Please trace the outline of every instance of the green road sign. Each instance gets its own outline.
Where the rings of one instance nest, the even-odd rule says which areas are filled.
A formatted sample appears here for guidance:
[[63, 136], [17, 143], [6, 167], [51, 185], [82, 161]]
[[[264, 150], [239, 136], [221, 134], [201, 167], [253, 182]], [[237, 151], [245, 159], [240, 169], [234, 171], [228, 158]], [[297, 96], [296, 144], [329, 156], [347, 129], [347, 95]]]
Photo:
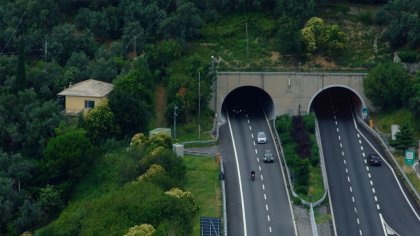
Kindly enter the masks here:
[[415, 152], [412, 150], [405, 150], [405, 164], [409, 165], [413, 165], [414, 164], [415, 156]]
[[367, 107], [365, 107], [362, 109], [362, 113], [367, 115], [368, 114], [368, 110]]

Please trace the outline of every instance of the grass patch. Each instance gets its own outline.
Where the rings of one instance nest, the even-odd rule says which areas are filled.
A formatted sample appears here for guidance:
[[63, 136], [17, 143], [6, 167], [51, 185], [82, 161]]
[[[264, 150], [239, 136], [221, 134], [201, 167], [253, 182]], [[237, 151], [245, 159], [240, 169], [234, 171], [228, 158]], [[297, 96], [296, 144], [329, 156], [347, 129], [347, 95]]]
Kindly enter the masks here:
[[394, 124], [398, 124], [400, 125], [405, 122], [408, 122], [412, 128], [414, 128], [415, 135], [419, 140], [420, 136], [420, 124], [412, 112], [405, 108], [402, 108], [397, 110], [389, 112], [384, 112], [373, 114], [373, 118], [379, 130], [384, 133], [389, 134], [391, 133], [391, 125]]
[[319, 166], [315, 167], [310, 167], [309, 187], [307, 199], [304, 199], [312, 202], [320, 200], [324, 194], [323, 181], [321, 170]]
[[189, 117], [188, 121], [182, 124], [182, 123], [177, 124], [176, 129], [177, 135], [177, 139], [173, 143], [180, 142], [194, 141], [203, 140], [215, 140], [211, 133], [213, 127], [214, 117], [214, 113], [209, 110], [202, 112], [201, 116], [200, 127], [200, 136], [198, 132], [199, 124], [197, 117]]
[[407, 177], [416, 190], [416, 191], [420, 193], [420, 179], [416, 174], [416, 173], [412, 167], [405, 164], [404, 155], [405, 154], [401, 151], [398, 151], [394, 153], [394, 156], [397, 162], [400, 166]]
[[218, 178], [219, 174], [219, 166], [213, 158], [186, 155], [184, 158], [184, 162], [187, 167], [187, 181], [185, 189], [186, 191], [190, 191], [193, 195], [200, 208], [193, 222], [193, 226], [192, 235], [200, 235], [200, 216], [215, 217], [221, 217], [222, 203], [221, 197], [220, 182]]

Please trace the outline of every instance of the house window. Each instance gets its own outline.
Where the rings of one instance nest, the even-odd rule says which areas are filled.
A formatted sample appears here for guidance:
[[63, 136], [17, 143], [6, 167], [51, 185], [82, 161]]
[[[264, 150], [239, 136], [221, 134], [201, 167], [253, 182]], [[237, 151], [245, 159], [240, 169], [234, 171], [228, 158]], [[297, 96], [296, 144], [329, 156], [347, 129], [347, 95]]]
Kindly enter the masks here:
[[85, 108], [91, 109], [89, 108], [94, 108], [95, 104], [94, 101], [89, 100], [85, 100]]

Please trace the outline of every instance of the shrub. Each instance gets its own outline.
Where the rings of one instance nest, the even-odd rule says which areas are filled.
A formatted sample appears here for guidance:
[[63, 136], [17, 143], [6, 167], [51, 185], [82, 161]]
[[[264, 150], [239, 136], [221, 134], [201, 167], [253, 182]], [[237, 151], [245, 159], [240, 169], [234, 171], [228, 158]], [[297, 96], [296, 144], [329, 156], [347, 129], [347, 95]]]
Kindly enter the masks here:
[[414, 63], [418, 61], [419, 61], [420, 55], [419, 53], [415, 51], [403, 50], [398, 52], [398, 56], [399, 56], [402, 62], [410, 63]]
[[290, 132], [291, 122], [291, 117], [288, 115], [282, 115], [276, 119], [276, 128], [279, 133], [286, 133]]

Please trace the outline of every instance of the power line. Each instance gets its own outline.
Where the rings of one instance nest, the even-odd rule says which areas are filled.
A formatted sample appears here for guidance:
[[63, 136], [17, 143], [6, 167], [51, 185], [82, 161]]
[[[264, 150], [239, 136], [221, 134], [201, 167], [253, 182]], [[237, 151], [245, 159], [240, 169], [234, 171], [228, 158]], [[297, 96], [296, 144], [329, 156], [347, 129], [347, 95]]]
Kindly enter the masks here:
[[5, 45], [0, 53], [1, 54], [3, 54], [4, 51], [7, 47], [11, 39], [12, 39], [20, 25], [26, 13], [30, 3], [31, 3], [32, 0], [30, 0], [25, 8], [24, 12], [21, 17], [11, 36], [10, 36]]
[[[134, 39], [135, 41], [137, 37], [141, 36], [142, 33], [143, 35], [143, 33], [148, 31], [159, 19], [160, 18], [164, 15], [166, 14], [160, 14], [162, 15], [158, 15], [154, 21], [149, 25], [148, 26], [144, 31], [136, 35], [129, 41], [125, 47], [124, 46], [123, 52], [125, 52], [128, 47], [133, 41]], [[173, 1], [174, 0], [170, 0], [167, 5], [166, 5], [164, 9], [164, 13], [166, 13], [167, 9]]]

